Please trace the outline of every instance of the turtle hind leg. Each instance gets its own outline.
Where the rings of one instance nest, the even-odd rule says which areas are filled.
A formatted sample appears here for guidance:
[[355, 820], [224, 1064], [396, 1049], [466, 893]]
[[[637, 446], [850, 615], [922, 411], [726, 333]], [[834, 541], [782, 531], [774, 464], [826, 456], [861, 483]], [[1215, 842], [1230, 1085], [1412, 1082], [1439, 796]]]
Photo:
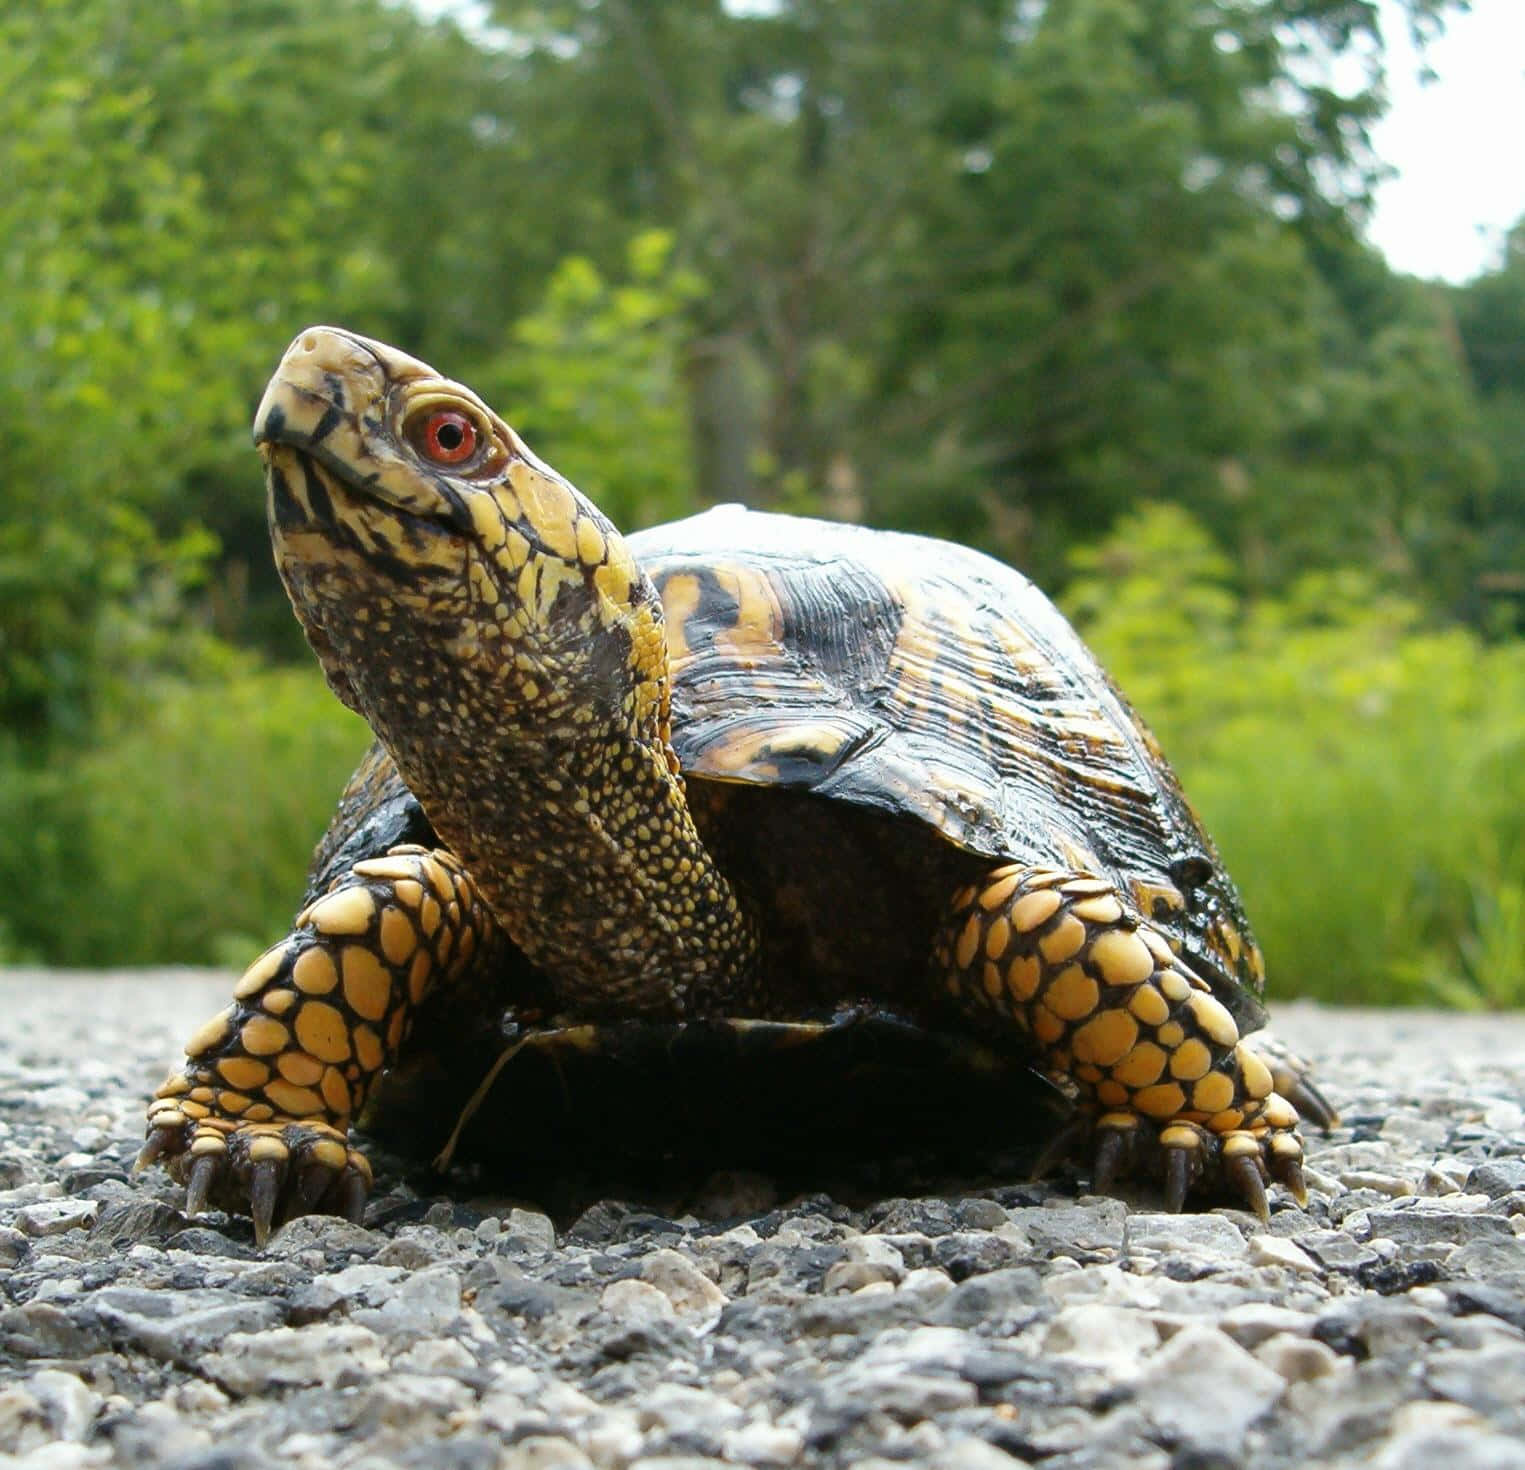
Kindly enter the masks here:
[[232, 1004], [197, 1030], [186, 1044], [187, 1062], [159, 1088], [148, 1108], [148, 1133], [136, 1169], [161, 1160], [187, 1189], [186, 1212], [193, 1215], [208, 1204], [251, 1214], [261, 1245], [275, 1223], [303, 1213], [337, 1213], [359, 1221], [371, 1183], [370, 1164], [348, 1142], [348, 1128], [380, 1073], [394, 1061], [427, 992], [468, 972], [496, 946], [497, 926], [469, 877], [449, 852], [400, 845], [382, 857], [359, 862], [298, 916], [291, 934], [253, 962], [236, 984]]
[[1013, 864], [993, 869], [983, 881], [958, 893], [933, 949], [934, 977], [971, 1020], [1003, 1021], [1029, 1037], [1048, 1073], [1078, 1095], [1094, 1150], [1094, 1178], [1102, 1192], [1121, 1175], [1142, 1170], [1162, 1175], [1169, 1207], [1176, 1210], [1199, 1184], [1227, 1189], [1266, 1217], [1265, 1182], [1275, 1178], [1301, 1200], [1304, 1192], [1297, 1110], [1275, 1088], [1272, 1070], [1242, 1038], [1231, 1014], [1175, 955], [1162, 935], [1132, 910], [1109, 882], [1086, 874]]

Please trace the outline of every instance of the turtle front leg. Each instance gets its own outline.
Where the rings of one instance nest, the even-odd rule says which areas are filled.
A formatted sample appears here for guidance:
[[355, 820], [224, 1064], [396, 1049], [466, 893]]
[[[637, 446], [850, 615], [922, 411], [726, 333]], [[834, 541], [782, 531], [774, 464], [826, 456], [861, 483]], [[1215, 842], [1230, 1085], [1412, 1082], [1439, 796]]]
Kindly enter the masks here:
[[1163, 1169], [1169, 1208], [1179, 1209], [1195, 1182], [1213, 1177], [1242, 1196], [1263, 1219], [1268, 1213], [1264, 1184], [1268, 1177], [1283, 1182], [1300, 1201], [1305, 1197], [1297, 1110], [1276, 1090], [1272, 1070], [1242, 1038], [1231, 1014], [1173, 952], [1161, 933], [1131, 910], [1110, 883], [1090, 875], [1018, 865], [995, 868], [982, 883], [959, 892], [934, 950], [934, 972], [956, 1003], [972, 1015], [997, 1014], [1031, 1038], [1048, 1073], [1077, 1090], [1095, 1141], [1094, 1187], [1104, 1193], [1121, 1171], [1156, 1163]]
[[261, 1245], [274, 1221], [305, 1213], [338, 1213], [359, 1221], [372, 1180], [365, 1156], [347, 1144], [347, 1129], [379, 1074], [395, 1060], [419, 1005], [431, 988], [460, 974], [496, 934], [496, 921], [452, 853], [408, 845], [359, 863], [298, 916], [289, 935], [254, 961], [236, 984], [232, 1004], [199, 1028], [186, 1044], [187, 1063], [158, 1089], [148, 1109], [148, 1133], [136, 1169], [162, 1158], [187, 1188], [186, 1212], [194, 1215], [208, 1203], [251, 1212]]

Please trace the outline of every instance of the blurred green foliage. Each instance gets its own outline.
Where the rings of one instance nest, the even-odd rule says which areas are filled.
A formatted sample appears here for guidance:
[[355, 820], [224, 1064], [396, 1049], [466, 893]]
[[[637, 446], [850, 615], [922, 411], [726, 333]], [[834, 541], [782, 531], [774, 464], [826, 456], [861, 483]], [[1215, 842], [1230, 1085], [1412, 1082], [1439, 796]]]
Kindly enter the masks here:
[[1370, 1003], [1437, 1001], [1478, 1006], [1525, 1004], [1525, 949], [1519, 949], [1521, 876], [1525, 873], [1525, 642], [1486, 643], [1469, 628], [1426, 626], [1422, 609], [1360, 570], [1308, 573], [1279, 597], [1249, 601], [1234, 589], [1231, 565], [1196, 522], [1177, 507], [1153, 505], [1128, 513], [1100, 546], [1077, 551], [1066, 609], [1163, 742], [1239, 884], [1263, 944], [1274, 990]]
[[30, 898], [7, 911], [10, 957], [80, 965], [146, 964], [161, 961], [244, 964], [290, 922], [316, 835], [369, 740], [365, 725], [341, 706], [312, 668], [261, 670], [237, 657], [208, 683], [166, 682], [124, 700], [110, 729], [86, 751], [42, 769], [0, 771], [0, 883]]
[[[364, 734], [321, 687], [272, 571], [247, 423], [269, 368], [300, 326], [329, 319], [401, 344], [476, 386], [623, 526], [645, 525], [720, 498], [901, 526], [974, 541], [1054, 586], [1161, 735], [1247, 892], [1280, 989], [1353, 999], [1525, 1004], [1521, 628], [1525, 628], [1525, 228], [1496, 270], [1459, 289], [1396, 278], [1359, 237], [1378, 163], [1365, 142], [1382, 89], [1380, 9], [1343, 0], [780, 0], [764, 7], [707, 0], [492, 0], [470, 31], [384, 0], [21, 0], [0, 13], [0, 790], [0, 955], [79, 963], [240, 958], [288, 918], [309, 848]], [[1408, 24], [1432, 31], [1450, 0], [1403, 0]]]

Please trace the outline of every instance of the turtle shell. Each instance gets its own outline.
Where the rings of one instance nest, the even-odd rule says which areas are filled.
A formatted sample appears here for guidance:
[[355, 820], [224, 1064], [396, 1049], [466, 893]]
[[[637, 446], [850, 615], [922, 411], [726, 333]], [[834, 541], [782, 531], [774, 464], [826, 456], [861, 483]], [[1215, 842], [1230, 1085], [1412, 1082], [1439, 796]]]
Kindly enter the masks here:
[[[766, 1014], [680, 1024], [522, 1022], [524, 997], [537, 997], [537, 973], [521, 955], [510, 954], [498, 1004], [476, 978], [478, 1005], [445, 996], [424, 1006], [408, 1057], [372, 1098], [365, 1125], [385, 1142], [412, 1156], [434, 1151], [489, 1072], [493, 1099], [463, 1145], [463, 1157], [527, 1153], [538, 1140], [551, 1160], [609, 1152], [636, 1157], [692, 1144], [717, 1119], [729, 1146], [739, 1147], [740, 1118], [756, 1103], [756, 1159], [799, 1152], [824, 1115], [842, 1120], [845, 1095], [862, 1103], [859, 1124], [830, 1134], [857, 1140], [889, 1109], [895, 1137], [948, 1138], [947, 1117], [1032, 1118], [1041, 1088], [1020, 1050], [1001, 1049], [995, 1066], [978, 1042], [925, 1002], [930, 938], [956, 888], [1006, 860], [1081, 868], [1109, 880], [1169, 937], [1247, 1031], [1262, 1024], [1259, 959], [1234, 889], [1158, 747], [1061, 614], [1018, 572], [973, 550], [926, 538], [725, 507], [626, 538], [663, 599], [671, 681], [671, 739], [701, 833], [758, 915], [769, 965]], [[379, 745], [362, 761], [314, 858], [309, 900], [356, 862], [400, 842], [434, 843], [431, 823]], [[937, 1111], [918, 1135], [905, 1100], [921, 1097], [927, 1062], [938, 1065]], [[529, 1008], [542, 1019], [556, 1010], [545, 992]], [[783, 1101], [792, 1099], [798, 1128], [780, 1124]], [[532, 1135], [502, 1121], [534, 1114]], [[506, 1051], [519, 1058], [498, 1076]]]
[[936, 539], [727, 507], [631, 535], [628, 545], [663, 597], [672, 677], [672, 741], [690, 787], [707, 782], [796, 791], [892, 817], [912, 818], [964, 853], [997, 862], [1013, 860], [1081, 869], [1112, 880], [1173, 941], [1248, 1029], [1264, 1022], [1258, 999], [1264, 975], [1237, 893], [1158, 745], [1053, 603], [1019, 572], [978, 552]]

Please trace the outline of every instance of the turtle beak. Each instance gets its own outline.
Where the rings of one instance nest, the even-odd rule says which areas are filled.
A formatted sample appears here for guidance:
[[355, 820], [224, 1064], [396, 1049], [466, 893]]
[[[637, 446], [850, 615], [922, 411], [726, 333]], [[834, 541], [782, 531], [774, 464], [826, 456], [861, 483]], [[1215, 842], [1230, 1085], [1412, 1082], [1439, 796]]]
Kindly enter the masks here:
[[346, 458], [363, 449], [361, 419], [376, 416], [383, 403], [388, 383], [387, 371], [367, 340], [336, 328], [316, 327], [302, 332], [287, 349], [257, 408], [253, 430], [254, 443], [263, 451], [274, 444], [285, 444], [312, 453], [323, 449]]

